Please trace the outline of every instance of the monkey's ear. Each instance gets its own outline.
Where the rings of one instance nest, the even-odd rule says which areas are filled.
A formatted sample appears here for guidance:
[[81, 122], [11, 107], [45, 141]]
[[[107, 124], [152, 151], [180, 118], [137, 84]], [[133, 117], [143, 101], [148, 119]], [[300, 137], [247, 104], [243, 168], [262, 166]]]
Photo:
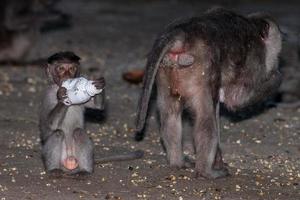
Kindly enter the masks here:
[[51, 70], [51, 65], [49, 64], [45, 64], [45, 70], [47, 77], [50, 82], [53, 82], [54, 81], [53, 78]]
[[269, 22], [274, 20], [266, 13], [260, 12], [256, 12], [258, 13], [253, 13], [248, 15], [248, 18], [252, 19], [257, 27], [259, 32], [258, 32], [260, 36], [263, 40], [267, 38], [269, 34], [269, 30], [270, 26]]
[[268, 37], [269, 33], [270, 24], [269, 23], [267, 20], [262, 20], [261, 30], [260, 34], [262, 38], [262, 39], [266, 39]]
[[79, 77], [80, 75], [80, 64], [78, 65], [77, 66], [75, 77]]
[[51, 75], [50, 70], [50, 64], [46, 64], [45, 66], [45, 70], [48, 77], [49, 77], [50, 73]]

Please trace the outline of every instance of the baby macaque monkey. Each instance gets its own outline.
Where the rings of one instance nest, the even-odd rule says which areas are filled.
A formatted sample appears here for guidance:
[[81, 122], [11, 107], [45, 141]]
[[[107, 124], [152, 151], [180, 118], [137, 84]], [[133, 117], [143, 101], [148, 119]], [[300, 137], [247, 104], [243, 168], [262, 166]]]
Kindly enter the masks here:
[[[80, 74], [80, 58], [71, 52], [60, 52], [49, 57], [46, 72], [50, 83], [45, 93], [42, 103], [40, 113], [40, 134], [42, 146], [42, 157], [47, 171], [56, 175], [64, 173], [70, 174], [83, 173], [91, 173], [93, 170], [93, 162], [98, 163], [129, 160], [141, 158], [144, 152], [139, 150], [120, 155], [114, 155], [107, 157], [103, 157], [94, 159], [93, 152], [93, 143], [84, 130], [84, 114], [85, 108], [99, 109], [103, 109], [104, 101], [104, 97], [98, 98], [100, 96], [105, 94], [103, 92], [93, 97], [87, 102], [72, 104], [67, 103], [68, 93], [66, 88], [61, 86], [66, 83], [68, 79], [78, 78]], [[93, 79], [92, 83], [98, 91], [105, 88], [105, 81], [103, 77]], [[75, 94], [72, 89], [72, 94]]]
[[167, 158], [171, 166], [179, 168], [185, 166], [182, 147], [182, 111], [187, 110], [193, 115], [193, 136], [196, 155], [195, 167], [198, 175], [208, 178], [220, 178], [228, 175], [228, 171], [223, 162], [220, 146], [219, 131], [219, 103], [224, 103], [227, 108], [234, 111], [255, 103], [264, 99], [276, 91], [281, 82], [281, 75], [278, 69], [278, 56], [281, 50], [281, 35], [278, 25], [269, 17], [262, 14], [253, 14], [245, 17], [218, 7], [209, 11], [201, 16], [177, 21], [169, 25], [156, 40], [148, 58], [143, 84], [143, 90], [140, 99], [137, 120], [137, 127], [136, 140], [142, 140], [144, 136], [143, 131], [147, 113], [152, 87], [155, 81], [157, 90], [157, 104], [160, 117], [160, 127], [163, 143], [166, 148]]
[[[62, 87], [62, 83], [68, 79], [79, 77], [80, 58], [71, 52], [60, 52], [49, 57], [46, 71], [49, 79], [50, 84], [45, 93], [40, 112], [40, 125], [42, 149], [42, 155], [45, 166], [48, 171], [55, 171], [59, 170], [70, 173], [85, 172], [91, 173], [93, 170], [93, 144], [91, 140], [84, 131], [84, 113], [85, 105], [94, 103], [91, 100], [86, 103], [68, 106], [64, 104], [64, 101], [67, 97], [67, 92], [66, 88]], [[103, 77], [101, 77], [93, 81], [94, 86], [98, 89], [103, 89], [105, 85], [105, 81]]]

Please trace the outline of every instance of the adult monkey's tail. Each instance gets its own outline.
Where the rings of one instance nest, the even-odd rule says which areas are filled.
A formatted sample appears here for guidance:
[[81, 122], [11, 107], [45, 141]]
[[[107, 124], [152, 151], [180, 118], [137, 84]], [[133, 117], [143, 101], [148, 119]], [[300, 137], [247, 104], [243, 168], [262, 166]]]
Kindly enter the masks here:
[[164, 34], [156, 39], [152, 48], [151, 52], [149, 53], [145, 71], [143, 82], [143, 86], [142, 93], [139, 100], [137, 114], [136, 128], [135, 139], [137, 141], [141, 141], [144, 137], [144, 132], [143, 132], [147, 115], [148, 108], [152, 90], [156, 75], [160, 64], [164, 56], [170, 48], [172, 45], [175, 39], [176, 31], [167, 34]]

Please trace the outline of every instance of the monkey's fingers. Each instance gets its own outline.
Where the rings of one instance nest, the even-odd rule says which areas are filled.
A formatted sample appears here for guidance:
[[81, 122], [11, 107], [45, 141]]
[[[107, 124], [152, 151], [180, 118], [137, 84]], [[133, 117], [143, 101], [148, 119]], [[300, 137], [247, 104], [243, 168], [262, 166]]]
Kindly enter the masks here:
[[65, 97], [63, 96], [67, 96], [67, 89], [64, 87], [60, 87], [57, 92], [57, 96], [60, 98]]
[[105, 79], [104, 77], [101, 77], [95, 80], [99, 81], [103, 81], [104, 83]]
[[63, 95], [65, 96], [62, 96], [62, 100], [63, 100], [69, 97], [67, 95]]
[[67, 88], [62, 86], [60, 86], [58, 90], [58, 91], [63, 92], [67, 92]]
[[103, 83], [105, 84], [105, 78], [103, 77], [101, 77], [96, 79], [95, 78], [94, 82]]
[[92, 84], [98, 89], [103, 89], [105, 85], [105, 82], [101, 81], [94, 81]]
[[63, 96], [57, 95], [57, 99], [62, 102], [63, 101], [69, 97], [66, 95], [61, 95]]
[[105, 84], [105, 80], [95, 80], [94, 79], [93, 84]]

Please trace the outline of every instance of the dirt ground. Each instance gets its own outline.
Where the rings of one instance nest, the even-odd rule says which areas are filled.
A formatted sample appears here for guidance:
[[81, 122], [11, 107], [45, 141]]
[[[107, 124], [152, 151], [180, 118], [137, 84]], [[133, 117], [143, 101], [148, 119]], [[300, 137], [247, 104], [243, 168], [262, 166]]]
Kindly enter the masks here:
[[[136, 161], [116, 162], [96, 165], [94, 173], [86, 177], [50, 178], [45, 172], [41, 161], [37, 114], [41, 95], [46, 84], [46, 78], [42, 67], [22, 67], [0, 66], [0, 83], [1, 87], [0, 108], [0, 199], [7, 199], [135, 199], [220, 199], [229, 200], [248, 199], [252, 200], [261, 199], [273, 200], [277, 199], [292, 200], [300, 199], [300, 109], [274, 107], [245, 120], [232, 121], [222, 116], [221, 129], [221, 136], [224, 159], [228, 166], [232, 176], [217, 180], [207, 180], [195, 177], [194, 169], [174, 170], [167, 165], [165, 154], [160, 144], [155, 112], [153, 110], [149, 121], [145, 140], [138, 143], [133, 140], [133, 131], [137, 100], [142, 87], [135, 85], [131, 85], [122, 80], [122, 73], [128, 69], [143, 68], [145, 64], [145, 57], [152, 44], [156, 34], [169, 22], [178, 17], [199, 14], [216, 3], [197, 3], [193, 1], [128, 1], [64, 0], [57, 6], [72, 16], [73, 27], [66, 29], [44, 33], [38, 38], [30, 53], [30, 58], [45, 57], [62, 50], [72, 50], [82, 58], [83, 72], [88, 73], [93, 69], [98, 69], [105, 77], [107, 81], [106, 93], [107, 105], [106, 113], [93, 122], [87, 122], [86, 127], [87, 131], [94, 141], [97, 157], [141, 149], [145, 151], [145, 157]], [[295, 33], [300, 32], [300, 3], [291, 4], [275, 3], [266, 0], [250, 4], [248, 0], [244, 5], [231, 1], [225, 5], [245, 13], [256, 11], [267, 11], [273, 14], [282, 26], [287, 27]]]

